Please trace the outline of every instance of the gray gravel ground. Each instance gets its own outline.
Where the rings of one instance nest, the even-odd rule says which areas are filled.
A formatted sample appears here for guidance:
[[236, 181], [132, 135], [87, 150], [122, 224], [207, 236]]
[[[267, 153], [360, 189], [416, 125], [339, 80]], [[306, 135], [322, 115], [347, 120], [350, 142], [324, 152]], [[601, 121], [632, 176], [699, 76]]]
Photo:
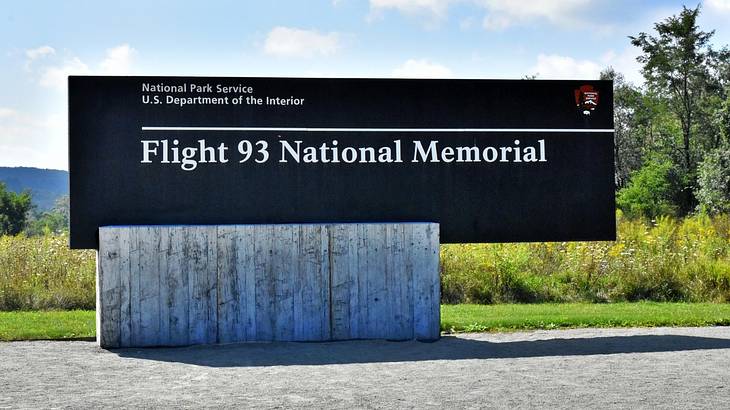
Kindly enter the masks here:
[[0, 343], [0, 408], [74, 407], [208, 407], [415, 408], [438, 407], [463, 408], [499, 407], [560, 408], [730, 408], [730, 328], [585, 329], [448, 336], [435, 343], [370, 341], [323, 343], [268, 343], [178, 348], [103, 350], [91, 342], [22, 342]]

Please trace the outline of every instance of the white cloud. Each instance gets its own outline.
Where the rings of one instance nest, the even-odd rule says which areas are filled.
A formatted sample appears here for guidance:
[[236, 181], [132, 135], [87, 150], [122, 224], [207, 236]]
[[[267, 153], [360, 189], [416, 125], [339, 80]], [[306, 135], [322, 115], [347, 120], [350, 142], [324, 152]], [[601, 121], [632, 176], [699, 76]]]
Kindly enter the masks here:
[[314, 30], [308, 30], [280, 26], [272, 29], [268, 34], [264, 44], [264, 53], [279, 57], [300, 57], [309, 58], [317, 55], [324, 56], [334, 55], [340, 49], [339, 34], [334, 32], [324, 34]]
[[66, 61], [61, 65], [47, 67], [42, 70], [39, 82], [40, 86], [62, 89], [66, 87], [68, 75], [87, 75], [92, 73], [88, 66], [75, 56], [74, 58]]
[[33, 166], [45, 168], [67, 169], [67, 146], [66, 131], [67, 127], [66, 116], [58, 114], [44, 117], [37, 117], [9, 108], [0, 108], [0, 166]]
[[578, 20], [574, 15], [590, 4], [591, 0], [533, 0], [527, 3], [513, 0], [482, 0], [478, 2], [487, 10], [488, 14], [485, 18], [484, 27], [491, 30], [495, 29], [500, 30], [512, 25], [528, 23], [537, 19], [543, 19], [554, 24], [575, 24]]
[[65, 89], [68, 75], [125, 75], [130, 74], [133, 61], [136, 54], [136, 50], [127, 44], [123, 44], [106, 50], [104, 59], [101, 60], [94, 69], [77, 57], [73, 57], [66, 59], [61, 65], [52, 65], [44, 67], [40, 71], [39, 83], [41, 86], [60, 89]]
[[482, 24], [485, 29], [491, 31], [500, 31], [505, 29], [512, 25], [513, 23], [510, 18], [503, 15], [494, 15], [490, 14], [484, 17], [483, 24]]
[[454, 2], [453, 0], [369, 0], [371, 14], [376, 15], [383, 10], [390, 9], [394, 9], [406, 14], [419, 14], [424, 13], [431, 14], [438, 17], [442, 17], [445, 15], [450, 4]]
[[31, 61], [46, 56], [55, 54], [55, 50], [52, 46], [44, 45], [34, 49], [29, 49], [25, 51], [26, 58]]
[[721, 12], [730, 12], [730, 0], [705, 0], [704, 5], [713, 10]]
[[106, 57], [100, 64], [100, 74], [111, 75], [125, 75], [131, 73], [131, 67], [134, 57], [136, 54], [136, 50], [127, 44], [122, 44], [122, 45], [106, 50]]
[[55, 54], [55, 50], [52, 46], [44, 45], [33, 49], [29, 49], [25, 50], [26, 61], [25, 64], [25, 69], [30, 72], [31, 66], [35, 60], [47, 57]]
[[541, 54], [537, 56], [537, 64], [530, 69], [530, 73], [536, 73], [538, 78], [543, 79], [597, 79], [603, 67], [602, 65], [590, 60], [577, 60], [571, 57], [552, 54], [552, 55]]
[[[482, 26], [488, 30], [503, 30], [511, 26], [528, 24], [537, 20], [543, 20], [549, 23], [573, 27], [579, 27], [585, 25], [579, 17], [583, 12], [588, 11], [593, 0], [532, 0], [528, 2], [513, 0], [369, 0], [370, 8], [370, 19], [381, 16], [384, 10], [393, 9], [407, 15], [427, 14], [437, 19], [445, 18], [451, 5], [458, 3], [467, 4], [487, 12], [482, 21]], [[592, 28], [597, 29], [592, 21]], [[714, 0], [718, 1], [729, 1], [727, 0]], [[601, 30], [605, 27], [597, 27]]]
[[9, 108], [1, 107], [0, 108], [0, 119], [12, 117], [17, 115], [17, 111], [14, 110]]
[[453, 75], [452, 71], [448, 67], [435, 63], [433, 63], [425, 59], [410, 59], [401, 65], [395, 68], [392, 72], [392, 77], [405, 78], [447, 78]]
[[553, 54], [539, 54], [535, 65], [530, 68], [528, 74], [536, 74], [539, 79], [598, 79], [602, 70], [611, 67], [617, 72], [622, 74], [627, 81], [639, 85], [643, 83], [643, 78], [640, 71], [642, 66], [636, 61], [639, 51], [634, 47], [628, 47], [618, 53], [613, 50], [608, 50], [597, 59], [585, 59], [581, 60], [568, 56]]
[[641, 64], [636, 61], [636, 57], [641, 53], [636, 47], [627, 47], [622, 52], [618, 53], [612, 50], [607, 51], [601, 58], [600, 60], [604, 68], [610, 66], [614, 68], [614, 70], [624, 75], [624, 78], [628, 81], [638, 85], [642, 84], [644, 80], [641, 74]]

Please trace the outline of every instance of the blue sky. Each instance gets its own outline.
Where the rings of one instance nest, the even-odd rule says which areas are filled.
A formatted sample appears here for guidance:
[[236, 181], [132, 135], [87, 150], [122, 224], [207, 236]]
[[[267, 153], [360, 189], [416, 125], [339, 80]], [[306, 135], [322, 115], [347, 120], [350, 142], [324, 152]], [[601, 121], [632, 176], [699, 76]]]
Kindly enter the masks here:
[[[516, 78], [537, 74], [538, 78], [596, 78], [601, 68], [611, 65], [636, 84], [641, 82], [635, 51], [626, 36], [652, 30], [653, 23], [681, 11], [682, 1], [583, 0], [436, 0], [180, 1], [1, 1], [0, 15], [0, 166], [31, 166], [67, 170], [65, 77], [70, 74], [355, 77]], [[699, 26], [705, 30], [715, 29], [714, 45], [730, 44], [730, 0], [705, 0]]]

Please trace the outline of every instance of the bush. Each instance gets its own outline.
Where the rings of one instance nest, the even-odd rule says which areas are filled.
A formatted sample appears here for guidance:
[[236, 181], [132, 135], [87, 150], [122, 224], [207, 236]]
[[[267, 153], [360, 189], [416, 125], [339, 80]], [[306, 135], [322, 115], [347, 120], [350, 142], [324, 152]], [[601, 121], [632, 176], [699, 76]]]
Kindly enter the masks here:
[[643, 217], [654, 218], [660, 215], [670, 215], [676, 213], [672, 203], [673, 192], [671, 179], [672, 167], [671, 162], [651, 159], [641, 169], [633, 174], [628, 185], [617, 193], [617, 207], [625, 214], [630, 217]]

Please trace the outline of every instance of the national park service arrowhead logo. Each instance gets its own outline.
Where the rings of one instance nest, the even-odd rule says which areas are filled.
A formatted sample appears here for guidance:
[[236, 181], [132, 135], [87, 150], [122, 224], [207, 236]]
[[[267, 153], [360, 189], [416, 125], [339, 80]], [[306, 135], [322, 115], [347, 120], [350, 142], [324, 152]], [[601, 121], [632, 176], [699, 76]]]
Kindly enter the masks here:
[[589, 85], [583, 85], [578, 89], [574, 90], [576, 107], [581, 110], [584, 115], [589, 115], [598, 107], [599, 99], [599, 95], [598, 91], [594, 90], [593, 86]]

